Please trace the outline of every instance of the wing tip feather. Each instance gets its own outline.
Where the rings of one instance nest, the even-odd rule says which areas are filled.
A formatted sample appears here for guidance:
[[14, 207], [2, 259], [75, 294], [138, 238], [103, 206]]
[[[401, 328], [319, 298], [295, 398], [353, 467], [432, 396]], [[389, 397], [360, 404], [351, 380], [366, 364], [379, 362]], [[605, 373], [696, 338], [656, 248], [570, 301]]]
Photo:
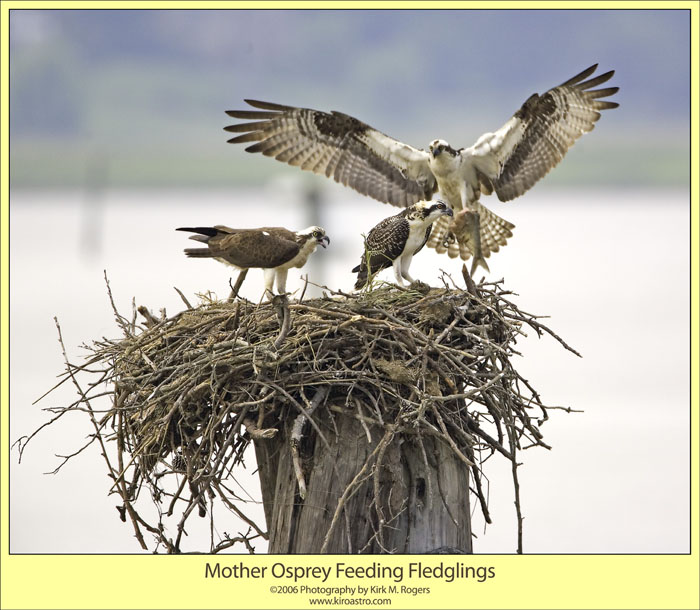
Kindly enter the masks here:
[[245, 148], [244, 150], [249, 153], [264, 152], [262, 147], [263, 143], [262, 142], [258, 142], [254, 144]]
[[258, 100], [248, 99], [243, 99], [247, 104], [255, 108], [280, 112], [294, 110], [294, 107], [289, 106], [275, 103]]
[[599, 64], [595, 62], [594, 64], [585, 69], [571, 78], [560, 85], [561, 86], [568, 86], [575, 85], [579, 83], [595, 72]]
[[235, 144], [249, 142], [257, 142], [261, 140], [261, 136], [260, 132], [253, 132], [247, 133], [228, 139], [226, 143]]

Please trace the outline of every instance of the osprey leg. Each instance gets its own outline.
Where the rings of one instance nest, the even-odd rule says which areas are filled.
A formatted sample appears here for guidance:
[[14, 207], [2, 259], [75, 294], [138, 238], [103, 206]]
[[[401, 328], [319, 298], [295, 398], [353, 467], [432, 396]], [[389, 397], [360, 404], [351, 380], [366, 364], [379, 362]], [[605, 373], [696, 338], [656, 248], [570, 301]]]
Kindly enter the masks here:
[[402, 274], [402, 270], [401, 257], [397, 257], [392, 264], [396, 281], [399, 286], [403, 287], [404, 285]]
[[281, 269], [276, 271], [276, 279], [277, 289], [279, 294], [286, 294], [286, 285], [288, 270], [286, 269]]
[[411, 277], [408, 271], [414, 254], [407, 254], [402, 257], [402, 261], [400, 266], [401, 268], [401, 273], [402, 277], [410, 283], [414, 283], [415, 280]]
[[265, 292], [270, 300], [274, 295], [273, 287], [275, 279], [276, 273], [275, 269], [271, 268], [267, 268], [263, 270], [264, 274]]

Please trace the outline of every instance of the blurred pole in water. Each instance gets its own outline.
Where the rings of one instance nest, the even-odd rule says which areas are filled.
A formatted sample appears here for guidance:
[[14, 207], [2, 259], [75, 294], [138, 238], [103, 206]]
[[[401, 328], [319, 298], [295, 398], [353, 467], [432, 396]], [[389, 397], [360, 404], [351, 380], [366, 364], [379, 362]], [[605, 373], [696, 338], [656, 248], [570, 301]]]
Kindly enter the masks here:
[[103, 235], [104, 195], [108, 180], [108, 159], [103, 153], [97, 152], [89, 157], [86, 162], [85, 173], [83, 211], [81, 216], [80, 239], [80, 250], [82, 254], [88, 261], [101, 254]]
[[[305, 181], [302, 190], [303, 206], [305, 211], [305, 222], [304, 226], [319, 226], [325, 228], [322, 216], [323, 203], [322, 190], [318, 185], [316, 180], [311, 181]], [[301, 275], [308, 274], [309, 281], [321, 285], [327, 285], [326, 270], [326, 252], [321, 248], [317, 248], [315, 255], [310, 257]], [[306, 296], [319, 296], [321, 290], [310, 284], [306, 292]], [[333, 235], [328, 236], [331, 241], [329, 248], [333, 248]]]

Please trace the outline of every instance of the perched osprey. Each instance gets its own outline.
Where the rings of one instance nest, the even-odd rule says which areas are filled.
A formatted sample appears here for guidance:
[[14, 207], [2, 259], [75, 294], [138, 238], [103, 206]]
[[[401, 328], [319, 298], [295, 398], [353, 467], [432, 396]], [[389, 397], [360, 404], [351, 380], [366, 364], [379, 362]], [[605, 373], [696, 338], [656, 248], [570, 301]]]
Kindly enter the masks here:
[[617, 103], [599, 99], [615, 94], [619, 87], [593, 89], [612, 78], [613, 70], [587, 80], [597, 69], [597, 63], [542, 95], [533, 94], [501, 129], [482, 135], [471, 147], [455, 149], [442, 139], [433, 140], [426, 151], [398, 141], [348, 115], [336, 111], [326, 112], [246, 99], [246, 103], [260, 110], [227, 110], [229, 116], [253, 121], [225, 127], [226, 131], [243, 134], [228, 140], [231, 144], [253, 142], [245, 151], [256, 152], [325, 176], [383, 202], [406, 208], [417, 201], [430, 199], [436, 192], [451, 205], [456, 214], [451, 224], [446, 216], [437, 221], [428, 245], [440, 252], [447, 251], [450, 257], [474, 258], [472, 270], [479, 264], [488, 270], [485, 258], [507, 243], [514, 225], [496, 215], [479, 203], [480, 194], [496, 193], [500, 201], [508, 201], [523, 194], [560, 162], [568, 149], [583, 134], [592, 130], [601, 110], [616, 108]]
[[302, 267], [319, 244], [325, 248], [330, 241], [321, 227], [313, 226], [298, 232], [294, 232], [282, 227], [266, 227], [255, 229], [235, 229], [220, 225], [213, 227], [179, 228], [176, 230], [197, 233], [189, 238], [206, 244], [207, 248], [188, 248], [184, 250], [188, 257], [199, 257], [212, 258], [241, 270], [252, 268], [260, 268], [264, 269], [265, 290], [271, 297], [275, 280], [279, 294], [285, 293], [288, 269], [295, 267]]
[[403, 286], [403, 278], [412, 283], [414, 281], [408, 272], [413, 256], [422, 249], [430, 236], [433, 223], [442, 216], [452, 217], [453, 212], [445, 202], [439, 200], [435, 201], [419, 201], [398, 214], [385, 219], [375, 226], [369, 233], [365, 241], [365, 250], [360, 264], [351, 271], [358, 274], [355, 289], [363, 288], [368, 282], [368, 275], [372, 276], [383, 269], [393, 266], [395, 277], [398, 284]]

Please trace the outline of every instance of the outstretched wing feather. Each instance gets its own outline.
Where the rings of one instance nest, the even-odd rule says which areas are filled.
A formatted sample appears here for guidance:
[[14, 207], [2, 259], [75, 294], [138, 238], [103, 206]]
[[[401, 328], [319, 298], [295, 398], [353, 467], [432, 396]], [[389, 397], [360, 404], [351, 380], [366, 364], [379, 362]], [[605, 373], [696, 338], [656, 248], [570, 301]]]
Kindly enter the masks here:
[[330, 113], [254, 100], [245, 100], [248, 104], [261, 110], [236, 110], [226, 111], [230, 117], [253, 121], [246, 123], [239, 123], [225, 127], [226, 131], [242, 134], [230, 139], [229, 143], [253, 143], [245, 149], [252, 153], [258, 152], [302, 169], [326, 176], [380, 201], [404, 208], [420, 200], [429, 199], [436, 190], [436, 182], [429, 168], [428, 153], [400, 142], [348, 115], [334, 111]]
[[618, 91], [618, 87], [593, 88], [608, 81], [614, 75], [613, 70], [587, 80], [596, 70], [597, 63], [542, 95], [533, 94], [504, 126], [495, 132], [485, 134], [467, 151], [471, 156], [485, 190], [495, 190], [500, 200], [507, 201], [522, 195], [561, 161], [568, 150], [580, 136], [592, 130], [602, 110], [616, 108], [618, 104], [601, 98], [609, 97]]

